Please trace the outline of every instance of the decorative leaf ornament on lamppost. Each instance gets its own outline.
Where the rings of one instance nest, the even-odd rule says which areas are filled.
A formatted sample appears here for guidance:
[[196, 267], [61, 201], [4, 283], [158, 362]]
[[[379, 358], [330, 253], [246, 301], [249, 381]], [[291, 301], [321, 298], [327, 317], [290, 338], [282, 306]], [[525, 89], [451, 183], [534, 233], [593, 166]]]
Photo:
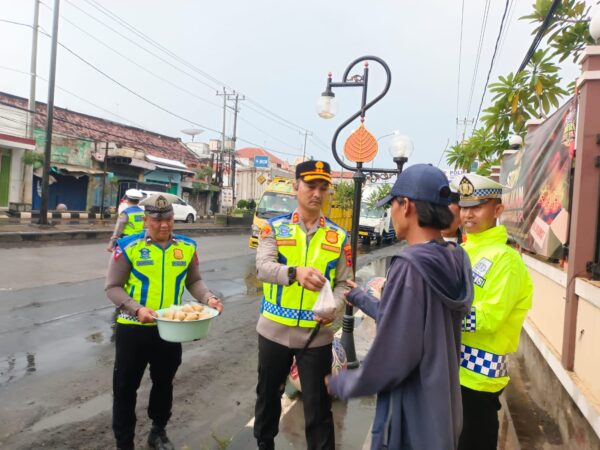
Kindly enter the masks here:
[[[351, 241], [353, 268], [354, 273], [356, 269], [359, 219], [362, 193], [362, 186], [368, 174], [376, 174], [381, 177], [386, 176], [391, 177], [400, 173], [412, 150], [412, 142], [405, 136], [399, 137], [396, 144], [390, 147], [393, 159], [397, 166], [397, 169], [377, 168], [365, 168], [362, 164], [373, 160], [377, 154], [378, 144], [377, 139], [368, 131], [364, 125], [366, 111], [386, 95], [391, 83], [391, 72], [388, 65], [380, 58], [373, 56], [364, 56], [355, 60], [345, 69], [341, 82], [332, 82], [332, 73], [328, 74], [325, 91], [321, 95], [317, 104], [317, 112], [320, 117], [331, 120], [337, 113], [338, 106], [332, 88], [345, 87], [362, 87], [362, 97], [360, 109], [341, 124], [334, 133], [331, 145], [333, 155], [338, 164], [345, 169], [353, 172], [354, 188], [353, 213], [351, 235]], [[355, 368], [359, 365], [356, 356], [353, 333], [354, 325], [353, 307], [347, 305], [343, 316], [341, 342], [347, 354], [349, 368]], [[375, 98], [367, 102], [367, 92], [370, 61], [377, 63], [385, 70], [386, 80], [384, 88]], [[337, 151], [337, 140], [341, 131], [360, 116], [361, 125], [351, 134], [344, 145], [344, 154], [347, 160], [354, 162], [355, 166], [347, 164], [340, 156]], [[364, 62], [362, 75], [349, 76], [349, 74], [360, 62]]]

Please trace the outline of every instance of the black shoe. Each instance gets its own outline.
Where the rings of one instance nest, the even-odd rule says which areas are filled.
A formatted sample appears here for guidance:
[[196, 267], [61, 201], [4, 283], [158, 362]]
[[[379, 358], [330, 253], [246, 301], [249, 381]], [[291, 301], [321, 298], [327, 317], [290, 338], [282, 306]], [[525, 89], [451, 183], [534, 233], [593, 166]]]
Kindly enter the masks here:
[[259, 441], [258, 444], [258, 450], [274, 450], [274, 441], [272, 440], [268, 441]]
[[175, 450], [173, 445], [167, 436], [165, 429], [159, 430], [153, 428], [150, 432], [148, 439], [148, 445], [150, 449], [155, 450]]

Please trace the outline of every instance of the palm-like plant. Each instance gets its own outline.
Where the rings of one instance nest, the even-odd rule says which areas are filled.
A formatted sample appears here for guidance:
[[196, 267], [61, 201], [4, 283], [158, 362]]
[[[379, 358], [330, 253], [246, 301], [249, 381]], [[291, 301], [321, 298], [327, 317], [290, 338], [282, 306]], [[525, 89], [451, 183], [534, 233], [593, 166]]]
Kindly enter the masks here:
[[[559, 56], [559, 62], [564, 61], [567, 57], [572, 56], [575, 63], [586, 44], [595, 44], [589, 33], [588, 23], [590, 20], [589, 13], [592, 5], [586, 7], [586, 2], [582, 0], [563, 0], [555, 11], [549, 25], [544, 33], [550, 46], [554, 51], [552, 56]], [[532, 32], [533, 35], [537, 34], [553, 2], [552, 0], [536, 0], [533, 6], [533, 12], [529, 15], [519, 18], [525, 20], [529, 19], [533, 23], [539, 24]]]
[[551, 60], [552, 56], [549, 53], [549, 49], [544, 50], [537, 50], [532, 57], [525, 71], [529, 79], [529, 86], [532, 95], [537, 101], [538, 112], [537, 117], [546, 117], [551, 107], [558, 108], [560, 98], [567, 95], [567, 91], [561, 88], [559, 84], [561, 80], [557, 73], [559, 69]]

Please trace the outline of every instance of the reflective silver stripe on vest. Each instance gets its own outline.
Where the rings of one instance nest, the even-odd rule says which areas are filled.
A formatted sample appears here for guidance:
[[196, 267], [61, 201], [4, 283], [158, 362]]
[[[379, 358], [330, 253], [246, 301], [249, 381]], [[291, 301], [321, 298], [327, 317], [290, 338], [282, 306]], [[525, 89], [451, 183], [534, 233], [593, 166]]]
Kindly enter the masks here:
[[461, 345], [461, 367], [491, 378], [498, 378], [508, 376], [508, 360], [507, 355], [499, 355], [479, 349], [471, 347], [465, 345]]

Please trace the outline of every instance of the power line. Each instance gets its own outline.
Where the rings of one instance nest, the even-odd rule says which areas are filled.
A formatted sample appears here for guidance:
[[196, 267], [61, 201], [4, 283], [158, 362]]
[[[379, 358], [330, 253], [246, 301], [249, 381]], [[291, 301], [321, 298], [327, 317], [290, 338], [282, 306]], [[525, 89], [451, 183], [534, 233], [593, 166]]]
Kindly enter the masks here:
[[459, 47], [458, 66], [457, 86], [456, 109], [456, 120], [455, 139], [458, 139], [458, 125], [459, 110], [460, 88], [461, 69], [462, 51], [463, 30], [464, 18], [464, 0], [462, 0], [461, 12], [460, 29]]
[[545, 32], [550, 25], [555, 11], [560, 6], [561, 0], [554, 0], [550, 7], [537, 33], [532, 42], [517, 72], [521, 72], [527, 65], [535, 52], [544, 35]]
[[[477, 53], [473, 75], [471, 85], [468, 104], [466, 117], [468, 117], [470, 113], [470, 110], [474, 93], [480, 59], [487, 26], [487, 21], [489, 13], [490, 4], [490, 0], [486, 0], [486, 2], [482, 19], [482, 23], [479, 40]], [[463, 133], [464, 134], [466, 130], [466, 124]]]
[[[183, 117], [178, 114], [171, 111], [146, 98], [109, 75], [63, 44], [59, 42], [59, 45], [82, 62], [113, 82], [137, 97], [157, 108], [179, 119], [208, 130], [212, 131], [216, 133], [220, 133], [219, 131], [193, 121]], [[281, 120], [294, 126], [293, 130], [296, 131], [301, 130], [306, 131], [305, 129], [296, 125], [284, 118], [274, 113], [263, 107], [255, 101], [251, 101], [256, 105], [265, 111], [277, 117]], [[26, 24], [0, 19], [0, 20], [31, 28], [31, 26]], [[237, 138], [241, 141], [260, 147], [267, 148], [264, 146], [260, 146], [247, 140], [242, 138]], [[272, 150], [270, 150], [282, 154], [294, 156], [299, 156], [298, 154], [294, 154]], [[43, 30], [39, 30], [43, 35], [50, 37], [49, 33]], [[110, 27], [108, 28], [127, 39], [127, 38]], [[275, 136], [268, 135], [273, 138]]]
[[509, 0], [506, 0], [504, 10], [501, 21], [500, 26], [499, 32], [495, 43], [494, 50], [491, 61], [487, 76], [482, 95], [480, 102], [473, 129], [478, 126], [477, 124], [482, 107], [490, 77], [492, 72], [501, 37], [504, 24], [507, 14], [509, 6]]
[[[225, 86], [231, 90], [235, 90], [233, 87], [204, 71], [186, 60], [154, 40], [115, 13], [111, 11], [94, 0], [83, 0], [111, 19], [140, 37], [144, 40], [168, 55], [183, 65], [191, 69], [220, 86]], [[305, 127], [302, 127], [294, 123], [263, 106], [259, 103], [246, 95], [247, 100], [270, 115], [266, 117], [277, 122], [274, 117], [292, 126], [296, 130], [307, 131]], [[105, 24], [74, 5], [75, 7], [102, 24], [106, 26]], [[130, 39], [117, 32], [121, 36], [132, 42]], [[215, 90], [216, 86], [209, 86], [211, 89]], [[65, 0], [71, 4], [70, 0]], [[194, 77], [197, 81], [201, 81]], [[204, 81], [203, 84], [207, 85]]]
[[[215, 85], [208, 84], [206, 81], [202, 80], [180, 68], [174, 65], [170, 62], [154, 52], [141, 45], [117, 30], [71, 2], [70, 0], [64, 0], [72, 6], [101, 25], [115, 33], [120, 36], [127, 41], [158, 59], [168, 65], [177, 70], [181, 72], [212, 90], [216, 89]], [[46, 4], [45, 6], [49, 8]]]
[[[86, 35], [98, 42], [134, 65], [162, 81], [179, 90], [195, 98], [211, 105], [215, 107], [220, 109], [221, 106], [211, 101], [199, 96], [193, 92], [173, 83], [158, 75], [153, 71], [148, 69], [129, 58], [103, 42], [68, 19], [61, 15], [63, 19]], [[147, 40], [151, 41], [155, 46], [159, 46], [160, 49], [167, 52], [174, 57], [180, 59], [179, 57], [166, 49], [159, 44], [152, 40], [148, 38]], [[290, 146], [290, 144], [265, 132], [258, 127], [254, 126], [257, 129], [263, 132], [268, 135], [272, 138], [284, 143], [286, 146]], [[138, 46], [140, 46], [128, 38], [120, 33], [119, 35]], [[258, 111], [253, 108], [248, 108], [263, 115], [265, 115], [262, 112]], [[89, 16], [90, 15], [76, 6], [72, 5], [84, 13]], [[282, 120], [288, 123], [292, 123], [281, 117], [277, 116]], [[250, 121], [244, 120], [247, 124], [251, 124], [253, 126]], [[118, 32], [111, 27], [106, 26], [113, 31]], [[135, 30], [136, 34], [140, 34], [137, 29], [133, 28]], [[172, 65], [171, 66], [179, 71], [180, 69]], [[50, 7], [44, 4], [44, 6], [50, 10]], [[264, 116], [272, 120], [272, 117]], [[194, 77], [193, 78], [197, 81], [201, 81]], [[292, 130], [297, 131], [296, 127]], [[91, 16], [95, 20], [99, 20]], [[187, 74], [187, 72], [183, 71], [183, 73]], [[209, 84], [205, 86], [211, 87]], [[146, 35], [141, 34], [142, 36]], [[286, 124], [282, 124], [286, 126]], [[253, 103], [257, 104], [256, 102]]]
[[[216, 107], [221, 108], [218, 104], [200, 96], [160, 76], [155, 72], [143, 66], [112, 47], [74, 23], [63, 15], [59, 16], [65, 21], [78, 30], [111, 51], [142, 70], [156, 78], [181, 91], [201, 101]], [[47, 5], [43, 4], [46, 8], [50, 9]]]

